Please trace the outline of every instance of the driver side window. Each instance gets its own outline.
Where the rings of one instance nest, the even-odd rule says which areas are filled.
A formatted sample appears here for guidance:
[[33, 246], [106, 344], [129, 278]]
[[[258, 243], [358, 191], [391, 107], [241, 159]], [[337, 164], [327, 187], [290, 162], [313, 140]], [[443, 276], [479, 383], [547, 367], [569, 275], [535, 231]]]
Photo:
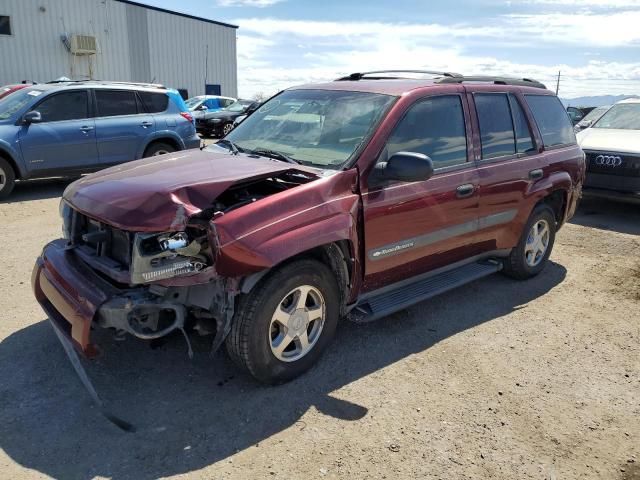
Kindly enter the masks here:
[[432, 97], [414, 104], [396, 126], [387, 143], [385, 153], [379, 161], [386, 161], [395, 153], [402, 151], [421, 153], [430, 157], [435, 169], [467, 163], [467, 143], [463, 109], [460, 96], [456, 95], [441, 96]]

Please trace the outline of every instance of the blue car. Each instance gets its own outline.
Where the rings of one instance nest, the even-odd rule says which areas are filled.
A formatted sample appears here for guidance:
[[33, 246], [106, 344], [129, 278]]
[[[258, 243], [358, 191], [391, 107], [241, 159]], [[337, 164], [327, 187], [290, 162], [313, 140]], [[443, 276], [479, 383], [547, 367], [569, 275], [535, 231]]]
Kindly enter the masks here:
[[185, 103], [176, 90], [154, 85], [88, 81], [32, 85], [15, 92], [0, 100], [0, 198], [8, 197], [16, 181], [55, 176], [70, 176], [95, 171], [131, 160], [199, 147], [200, 140], [196, 133], [194, 120]]

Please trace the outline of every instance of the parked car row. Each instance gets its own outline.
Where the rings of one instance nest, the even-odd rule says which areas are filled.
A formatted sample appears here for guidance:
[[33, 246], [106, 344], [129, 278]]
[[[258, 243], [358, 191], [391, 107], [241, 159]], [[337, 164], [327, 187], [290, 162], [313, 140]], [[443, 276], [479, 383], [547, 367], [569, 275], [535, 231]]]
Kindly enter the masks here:
[[69, 176], [95, 171], [124, 162], [175, 151], [199, 147], [201, 142], [196, 132], [193, 116], [176, 90], [155, 85], [91, 81], [70, 81], [23, 86], [0, 100], [0, 198], [8, 197], [16, 181], [53, 176]]

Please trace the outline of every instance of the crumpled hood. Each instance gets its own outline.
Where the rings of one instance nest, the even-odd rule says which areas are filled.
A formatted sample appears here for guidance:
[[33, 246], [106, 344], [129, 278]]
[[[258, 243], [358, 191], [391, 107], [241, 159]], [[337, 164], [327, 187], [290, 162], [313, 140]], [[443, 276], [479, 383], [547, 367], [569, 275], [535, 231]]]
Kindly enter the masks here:
[[265, 158], [255, 158], [240, 154], [234, 155], [196, 150], [189, 150], [131, 162], [104, 170], [84, 177], [68, 186], [62, 198], [73, 207], [88, 216], [121, 229], [136, 231], [169, 231], [183, 229], [189, 217], [211, 206], [216, 197], [234, 184], [254, 179], [263, 178], [290, 170], [296, 170], [316, 175], [317, 170]]
[[582, 149], [587, 150], [592, 150], [615, 153], [640, 153], [640, 130], [628, 130], [595, 128], [592, 127], [579, 132], [576, 136]]

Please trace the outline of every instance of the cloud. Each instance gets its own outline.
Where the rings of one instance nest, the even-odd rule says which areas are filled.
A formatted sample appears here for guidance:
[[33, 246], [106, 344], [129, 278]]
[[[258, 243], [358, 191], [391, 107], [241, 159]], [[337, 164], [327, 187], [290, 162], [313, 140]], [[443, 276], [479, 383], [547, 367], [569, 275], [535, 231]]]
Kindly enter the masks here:
[[268, 7], [281, 2], [285, 0], [217, 0], [217, 5], [223, 7], [256, 7], [261, 8]]
[[[269, 94], [296, 84], [327, 81], [352, 72], [389, 68], [428, 69], [458, 72], [535, 78], [551, 86], [555, 84], [557, 72], [562, 70], [561, 95], [567, 97], [601, 93], [637, 93], [640, 89], [640, 59], [627, 62], [607, 60], [606, 56], [567, 55], [568, 64], [554, 62], [547, 65], [527, 59], [540, 58], [539, 49], [562, 49], [593, 52], [610, 47], [631, 48], [640, 41], [640, 32], [632, 26], [640, 23], [640, 11], [602, 15], [582, 14], [545, 14], [500, 16], [477, 25], [460, 23], [450, 25], [436, 24], [370, 22], [345, 22], [264, 18], [248, 18], [235, 20], [240, 26], [238, 41], [239, 86], [240, 94], [247, 96], [257, 92]], [[512, 52], [507, 60], [496, 53], [503, 52], [506, 45]], [[609, 38], [594, 38], [597, 31], [606, 31]]]

